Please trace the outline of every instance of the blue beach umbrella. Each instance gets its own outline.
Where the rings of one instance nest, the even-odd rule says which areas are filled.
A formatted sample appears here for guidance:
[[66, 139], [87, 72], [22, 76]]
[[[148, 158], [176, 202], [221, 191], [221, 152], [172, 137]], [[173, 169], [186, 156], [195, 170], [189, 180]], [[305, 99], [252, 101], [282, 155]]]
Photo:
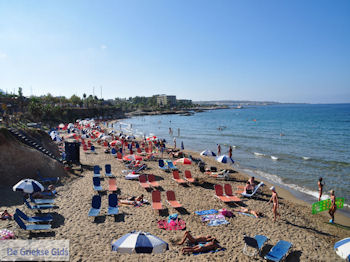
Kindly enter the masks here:
[[146, 232], [141, 232], [133, 231], [123, 236], [117, 240], [112, 241], [112, 251], [116, 251], [120, 253], [162, 253], [169, 249], [167, 243], [161, 239], [151, 234]]
[[216, 154], [212, 151], [208, 149], [206, 150], [204, 150], [204, 151], [200, 153], [200, 155], [207, 156], [216, 156]]
[[30, 194], [34, 192], [40, 192], [44, 191], [44, 187], [38, 181], [31, 179], [24, 179], [20, 181], [15, 185], [13, 187], [13, 191], [19, 191]]
[[344, 259], [346, 259], [346, 261], [350, 261], [350, 237], [341, 240], [335, 243], [334, 248], [337, 254]]
[[218, 162], [232, 164], [234, 163], [234, 160], [228, 156], [227, 155], [223, 155], [216, 158], [216, 159]]

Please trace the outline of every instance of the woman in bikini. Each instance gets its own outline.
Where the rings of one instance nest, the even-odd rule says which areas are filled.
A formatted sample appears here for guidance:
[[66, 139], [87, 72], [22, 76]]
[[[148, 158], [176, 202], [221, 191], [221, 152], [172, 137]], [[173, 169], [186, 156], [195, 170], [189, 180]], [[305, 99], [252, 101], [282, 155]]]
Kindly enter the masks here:
[[208, 242], [213, 240], [216, 239], [209, 235], [205, 236], [201, 236], [193, 237], [188, 230], [184, 234], [183, 238], [179, 243], [178, 241], [178, 245], [182, 245], [186, 240], [188, 240], [190, 244], [198, 244], [200, 242]]
[[182, 250], [183, 253], [197, 253], [210, 251], [215, 250], [222, 247], [218, 244], [218, 243], [216, 239], [213, 239], [212, 241], [205, 243], [200, 243], [192, 247], [184, 247]]

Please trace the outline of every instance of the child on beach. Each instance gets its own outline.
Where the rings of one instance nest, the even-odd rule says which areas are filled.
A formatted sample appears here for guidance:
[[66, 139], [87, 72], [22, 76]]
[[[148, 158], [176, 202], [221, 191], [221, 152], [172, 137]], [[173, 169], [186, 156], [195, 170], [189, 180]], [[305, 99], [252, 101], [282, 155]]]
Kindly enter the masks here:
[[337, 208], [336, 205], [336, 199], [334, 190], [332, 190], [330, 191], [331, 195], [331, 207], [329, 211], [330, 217], [331, 215], [331, 220], [328, 222], [333, 223], [334, 223], [334, 216]]
[[323, 180], [322, 177], [320, 177], [318, 181], [319, 195], [318, 201], [320, 201], [322, 196], [323, 190], [324, 183], [323, 185], [322, 180]]
[[268, 203], [273, 202], [273, 207], [274, 221], [276, 221], [276, 216], [279, 216], [280, 218], [280, 215], [277, 210], [279, 206], [277, 191], [276, 193], [275, 188], [273, 185], [270, 189], [272, 191], [272, 195]]

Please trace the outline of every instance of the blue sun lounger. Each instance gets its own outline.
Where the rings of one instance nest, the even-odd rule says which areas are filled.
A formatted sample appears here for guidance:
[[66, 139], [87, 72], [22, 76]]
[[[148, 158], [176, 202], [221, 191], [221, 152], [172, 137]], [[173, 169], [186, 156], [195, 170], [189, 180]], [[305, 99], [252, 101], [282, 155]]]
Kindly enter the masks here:
[[101, 204], [101, 197], [98, 195], [94, 195], [92, 199], [92, 206], [90, 210], [89, 211], [88, 216], [98, 216], [100, 212]]
[[242, 196], [250, 198], [251, 197], [255, 195], [255, 194], [261, 186], [265, 185], [263, 184], [265, 183], [261, 182], [255, 187], [254, 191], [250, 194], [244, 193], [245, 192], [241, 193]]
[[118, 204], [118, 200], [117, 195], [113, 193], [109, 195], [108, 200], [109, 205], [108, 206], [108, 210], [107, 214], [110, 215], [117, 215], [119, 212]]
[[36, 210], [46, 209], [50, 209], [54, 207], [54, 205], [48, 204], [39, 204], [41, 205], [37, 204], [32, 205], [27, 201], [28, 200], [24, 198], [24, 202], [29, 209]]
[[37, 171], [37, 173], [38, 181], [44, 183], [57, 183], [59, 181], [59, 177], [42, 177], [39, 171]]
[[[243, 249], [243, 253], [246, 255], [251, 256], [256, 256], [259, 252], [259, 256], [262, 249], [262, 248], [268, 240], [268, 239], [266, 236], [262, 235], [257, 235], [253, 238], [246, 236], [244, 236], [244, 239], [245, 245]], [[249, 247], [253, 248], [254, 250], [253, 252], [249, 252]]]
[[93, 187], [95, 191], [101, 191], [103, 190], [101, 185], [100, 182], [100, 178], [98, 177], [93, 177]]
[[15, 212], [14, 217], [14, 219], [19, 226], [21, 228], [25, 230], [33, 231], [40, 230], [47, 230], [51, 229], [51, 224], [27, 224], [27, 226]]
[[101, 177], [100, 170], [100, 166], [99, 165], [95, 165], [94, 168], [94, 173], [93, 177]]
[[41, 216], [28, 217], [27, 215], [17, 208], [16, 210], [16, 214], [21, 218], [26, 221], [31, 223], [44, 222], [50, 222], [54, 219], [53, 218], [51, 215]]
[[267, 260], [271, 261], [275, 261], [277, 262], [282, 260], [288, 253], [292, 245], [290, 242], [282, 240], [281, 240], [277, 242], [277, 243], [264, 258]]
[[160, 169], [164, 170], [165, 171], [169, 171], [169, 167], [168, 166], [164, 161], [165, 160], [159, 159], [158, 164]]
[[30, 197], [31, 202], [33, 202], [35, 204], [52, 204], [54, 203], [54, 199], [34, 199], [31, 194]]
[[170, 160], [165, 160], [165, 161], [167, 165], [170, 170], [178, 170], [178, 168], [174, 166], [173, 162]]
[[110, 164], [106, 164], [105, 167], [105, 176], [110, 177], [114, 177], [111, 171], [111, 165]]

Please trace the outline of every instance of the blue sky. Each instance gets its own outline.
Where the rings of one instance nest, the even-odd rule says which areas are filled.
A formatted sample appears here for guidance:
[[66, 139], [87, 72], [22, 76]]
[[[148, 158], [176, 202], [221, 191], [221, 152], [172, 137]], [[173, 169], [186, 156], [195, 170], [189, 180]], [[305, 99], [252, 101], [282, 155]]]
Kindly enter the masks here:
[[102, 85], [102, 97], [107, 98], [137, 96], [148, 96], [165, 93], [195, 100], [215, 100], [222, 99], [245, 100], [269, 100], [285, 102], [338, 103], [350, 101], [350, 1], [296, 0], [290, 1], [254, 0], [184, 0], [172, 1], [168, 0], [80, 1], [0, 0], [0, 89], [10, 92], [21, 86], [25, 95], [40, 95], [50, 93], [54, 95], [92, 94], [94, 86], [96, 96], [100, 97]]

